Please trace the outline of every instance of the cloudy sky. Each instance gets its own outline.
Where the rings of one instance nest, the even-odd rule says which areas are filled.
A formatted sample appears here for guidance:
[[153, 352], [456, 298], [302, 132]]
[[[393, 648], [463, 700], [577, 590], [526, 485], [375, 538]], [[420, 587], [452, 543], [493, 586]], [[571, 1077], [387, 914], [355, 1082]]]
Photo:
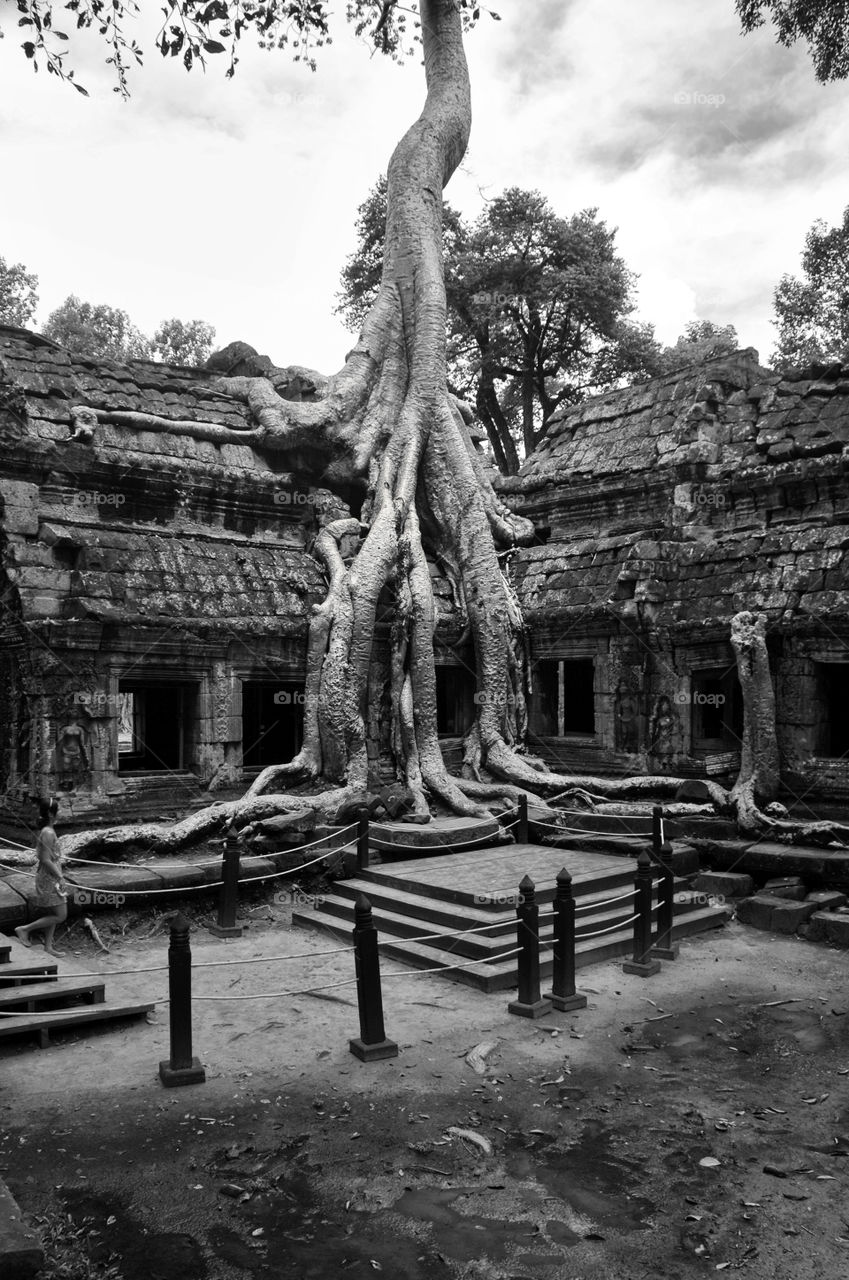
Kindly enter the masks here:
[[[328, 372], [339, 365], [352, 339], [332, 313], [341, 266], [354, 245], [355, 210], [385, 166], [399, 135], [420, 110], [424, 79], [416, 59], [400, 67], [375, 57], [339, 24], [315, 74], [277, 54], [245, 48], [235, 80], [228, 81], [214, 58], [205, 76], [149, 52], [145, 67], [131, 74], [132, 100], [121, 101], [94, 41], [80, 47], [77, 74], [91, 93], [87, 99], [24, 62], [9, 2], [0, 5], [0, 150], [6, 195], [0, 211], [0, 256], [23, 263], [40, 277], [40, 321], [70, 293], [123, 308], [148, 332], [164, 317], [203, 318], [215, 324], [220, 344], [241, 337], [282, 364], [302, 363]], [[742, 38], [732, 0], [492, 0], [503, 21], [484, 19], [468, 41], [475, 115], [470, 153], [447, 194], [469, 216], [508, 185], [539, 188], [563, 216], [592, 204], [617, 231], [618, 248], [639, 279], [639, 313], [669, 343], [696, 317], [735, 324], [742, 342], [770, 355], [772, 290], [783, 272], [796, 272], [805, 232], [817, 216], [836, 223], [849, 201], [845, 149], [849, 85], [819, 86], [803, 48], [780, 49], [770, 29]], [[160, 4], [140, 0], [154, 24]], [[138, 37], [156, 29], [143, 19]]]

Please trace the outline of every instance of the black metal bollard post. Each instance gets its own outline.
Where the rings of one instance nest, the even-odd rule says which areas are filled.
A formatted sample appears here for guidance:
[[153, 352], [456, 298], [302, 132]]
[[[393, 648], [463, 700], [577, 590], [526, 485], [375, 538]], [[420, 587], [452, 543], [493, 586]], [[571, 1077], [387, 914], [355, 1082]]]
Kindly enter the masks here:
[[190, 924], [180, 912], [171, 919], [168, 957], [169, 981], [170, 1059], [159, 1063], [159, 1075], [164, 1086], [171, 1087], [206, 1082], [205, 1070], [198, 1058], [193, 1056], [191, 1000], [191, 951], [189, 941]]
[[516, 825], [516, 834], [515, 838], [517, 843], [528, 843], [529, 838], [528, 815], [528, 801], [526, 795], [520, 795], [517, 802], [518, 808], [518, 817]]
[[554, 1008], [560, 1011], [570, 1011], [587, 1007], [587, 997], [576, 993], [575, 980], [575, 907], [571, 875], [564, 867], [557, 877], [555, 898], [554, 941], [552, 987], [549, 997]]
[[674, 919], [674, 873], [672, 867], [673, 850], [671, 843], [665, 842], [661, 845], [658, 859], [660, 870], [660, 877], [658, 885], [658, 902], [657, 927], [655, 941], [650, 953], [651, 958], [671, 960], [678, 959], [680, 945], [672, 940], [672, 934]]
[[357, 844], [357, 871], [368, 870], [370, 864], [369, 831], [370, 810], [364, 806], [358, 810]]
[[517, 910], [517, 933], [518, 945], [521, 949], [518, 954], [518, 998], [508, 1004], [508, 1011], [519, 1016], [535, 1019], [552, 1011], [552, 1001], [541, 996], [540, 985], [539, 931], [539, 909], [535, 899], [535, 885], [527, 874], [520, 883]]
[[355, 900], [355, 926], [353, 931], [360, 1029], [360, 1037], [349, 1041], [350, 1051], [362, 1061], [368, 1062], [398, 1056], [398, 1044], [386, 1038], [385, 1031], [381, 987], [377, 931], [373, 923], [372, 907], [368, 898], [360, 892]]
[[658, 972], [661, 966], [659, 960], [650, 958], [651, 945], [653, 877], [651, 858], [645, 851], [638, 856], [635, 883], [636, 892], [635, 905], [633, 959], [622, 964], [624, 972], [646, 977]]
[[219, 897], [217, 922], [209, 926], [210, 932], [220, 937], [242, 937], [242, 928], [236, 925], [236, 914], [238, 902], [238, 887], [240, 863], [241, 842], [233, 828], [228, 833], [225, 840], [222, 861], [222, 881]]

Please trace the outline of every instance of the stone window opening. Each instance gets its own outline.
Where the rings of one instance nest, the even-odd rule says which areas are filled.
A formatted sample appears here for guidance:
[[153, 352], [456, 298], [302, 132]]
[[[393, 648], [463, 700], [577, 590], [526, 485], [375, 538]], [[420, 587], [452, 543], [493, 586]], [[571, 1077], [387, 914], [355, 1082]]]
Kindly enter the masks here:
[[817, 738], [817, 755], [826, 758], [849, 758], [849, 662], [817, 662], [816, 666], [817, 680], [817, 696], [819, 715]]
[[591, 658], [548, 660], [539, 661], [534, 665], [533, 728], [538, 735], [551, 737], [594, 736], [596, 732], [595, 683], [595, 661]]
[[122, 681], [118, 691], [118, 753], [119, 773], [185, 772], [191, 768], [193, 739], [196, 723], [197, 689], [192, 685], [168, 681], [156, 682]]
[[439, 737], [464, 737], [472, 727], [475, 717], [476, 676], [466, 665], [436, 664], [437, 727]]
[[735, 666], [693, 672], [691, 678], [692, 724], [692, 751], [697, 754], [732, 750], [740, 747], [743, 729], [743, 711], [742, 694]]
[[304, 704], [305, 697], [303, 683], [267, 679], [263, 680], [243, 680], [242, 685], [242, 748], [243, 768], [259, 770], [270, 765], [287, 763], [297, 754], [302, 745]]

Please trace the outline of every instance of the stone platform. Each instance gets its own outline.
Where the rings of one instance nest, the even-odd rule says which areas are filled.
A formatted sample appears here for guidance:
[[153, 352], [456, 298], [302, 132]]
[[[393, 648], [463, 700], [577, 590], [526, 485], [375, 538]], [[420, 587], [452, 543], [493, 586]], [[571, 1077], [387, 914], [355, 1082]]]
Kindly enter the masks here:
[[[516, 946], [516, 901], [520, 879], [528, 874], [534, 882], [541, 909], [541, 973], [545, 979], [551, 972], [551, 916], [557, 874], [564, 866], [571, 873], [577, 906], [576, 963], [580, 967], [631, 952], [633, 899], [626, 896], [634, 883], [635, 862], [625, 857], [529, 844], [512, 844], [391, 862], [359, 873], [352, 878], [335, 882], [316, 909], [298, 909], [293, 915], [294, 923], [318, 928], [350, 940], [354, 902], [360, 891], [369, 898], [383, 944], [381, 953], [420, 969], [456, 964], [468, 966], [447, 971], [445, 975], [488, 992], [509, 989], [516, 986], [516, 956], [503, 957]], [[724, 924], [729, 914], [722, 908], [701, 905], [687, 890], [687, 881], [676, 881], [678, 898], [673, 935], [675, 939]], [[421, 935], [445, 932], [450, 936], [414, 942]], [[462, 933], [483, 925], [493, 926], [484, 933]]]

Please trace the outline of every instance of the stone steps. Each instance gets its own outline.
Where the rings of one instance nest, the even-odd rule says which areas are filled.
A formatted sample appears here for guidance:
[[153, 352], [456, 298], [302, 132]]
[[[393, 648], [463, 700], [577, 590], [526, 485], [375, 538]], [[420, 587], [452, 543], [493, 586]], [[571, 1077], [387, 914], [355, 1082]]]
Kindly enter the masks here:
[[[51, 1031], [145, 1014], [156, 1006], [151, 1002], [107, 1002], [104, 980], [59, 972], [58, 963], [46, 957], [41, 961], [33, 948], [25, 947], [15, 939], [9, 939], [0, 949], [7, 959], [0, 959], [0, 1040], [32, 1036], [40, 1048], [48, 1047]], [[28, 976], [41, 977], [43, 981], [27, 981]]]
[[[363, 892], [370, 900], [383, 954], [417, 968], [439, 969], [441, 965], [478, 963], [448, 972], [447, 976], [486, 992], [516, 987], [516, 957], [501, 958], [516, 946], [515, 900], [524, 870], [536, 881], [536, 897], [541, 909], [541, 972], [547, 976], [551, 971], [552, 916], [556, 876], [564, 862], [572, 875], [576, 907], [576, 964], [583, 966], [628, 953], [633, 942], [632, 899], [609, 902], [633, 888], [634, 864], [621, 858], [527, 844], [419, 859], [367, 869], [353, 878], [336, 882], [315, 908], [295, 908], [292, 921], [350, 941], [356, 897]], [[674, 936], [678, 938], [726, 923], [725, 909], [703, 905], [697, 896], [684, 893], [685, 880], [677, 880]], [[450, 937], [411, 941], [429, 933], [447, 932]], [[454, 931], [474, 929], [489, 924], [487, 932], [461, 935]]]

